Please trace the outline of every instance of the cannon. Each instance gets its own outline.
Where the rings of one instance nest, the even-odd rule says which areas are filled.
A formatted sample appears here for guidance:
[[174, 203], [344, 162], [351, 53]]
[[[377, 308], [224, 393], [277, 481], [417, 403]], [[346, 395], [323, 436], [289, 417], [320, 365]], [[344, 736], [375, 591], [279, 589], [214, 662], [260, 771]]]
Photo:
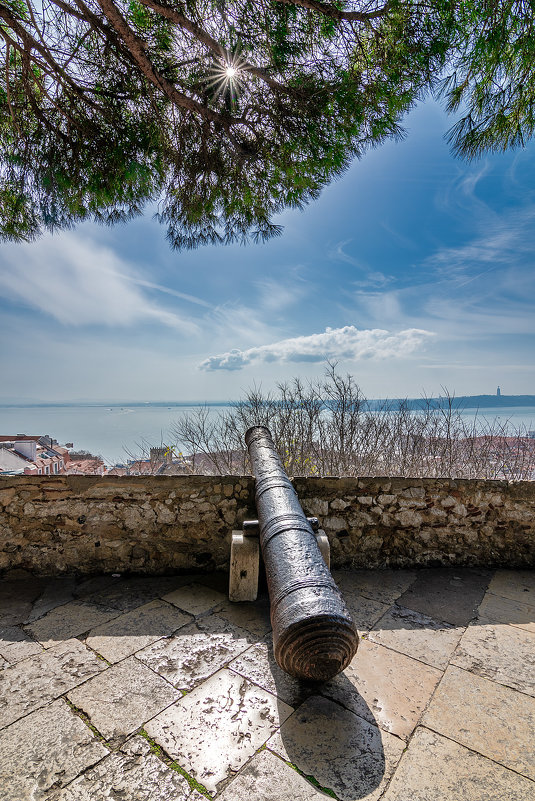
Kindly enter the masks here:
[[247, 431], [245, 437], [256, 482], [256, 501], [261, 549], [264, 561], [271, 607], [274, 653], [277, 664], [287, 673], [299, 679], [322, 681], [329, 680], [347, 667], [357, 650], [358, 636], [354, 622], [322, 556], [311, 523], [304, 514], [295, 491], [278, 456], [269, 430], [262, 426], [254, 426]]

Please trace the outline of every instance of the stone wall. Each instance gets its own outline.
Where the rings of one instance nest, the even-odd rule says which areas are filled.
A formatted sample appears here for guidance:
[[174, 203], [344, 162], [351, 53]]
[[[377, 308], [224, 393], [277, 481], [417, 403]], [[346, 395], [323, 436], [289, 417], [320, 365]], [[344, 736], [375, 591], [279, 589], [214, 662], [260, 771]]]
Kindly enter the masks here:
[[[0, 478], [0, 572], [19, 567], [41, 574], [113, 572], [157, 573], [222, 569], [228, 567], [231, 534], [246, 518], [255, 518], [254, 481], [249, 477], [174, 476], [170, 477], [17, 476]], [[340, 478], [296, 478], [294, 482], [306, 514], [317, 515], [331, 542], [332, 565], [360, 567], [430, 565], [535, 566], [535, 482], [515, 482], [434, 479]]]

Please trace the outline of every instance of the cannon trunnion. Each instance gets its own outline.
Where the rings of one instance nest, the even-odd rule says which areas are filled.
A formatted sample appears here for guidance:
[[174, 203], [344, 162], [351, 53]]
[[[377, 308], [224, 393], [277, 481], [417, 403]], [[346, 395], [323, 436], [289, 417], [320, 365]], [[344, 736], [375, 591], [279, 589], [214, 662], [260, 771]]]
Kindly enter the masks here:
[[356, 629], [346, 605], [321, 555], [312, 526], [304, 514], [294, 489], [283, 467], [268, 429], [262, 426], [255, 426], [247, 431], [245, 437], [256, 481], [256, 502], [260, 533], [260, 541], [265, 567], [270, 598], [275, 660], [285, 672], [300, 679], [327, 680], [335, 676], [347, 666], [357, 650], [358, 640]]

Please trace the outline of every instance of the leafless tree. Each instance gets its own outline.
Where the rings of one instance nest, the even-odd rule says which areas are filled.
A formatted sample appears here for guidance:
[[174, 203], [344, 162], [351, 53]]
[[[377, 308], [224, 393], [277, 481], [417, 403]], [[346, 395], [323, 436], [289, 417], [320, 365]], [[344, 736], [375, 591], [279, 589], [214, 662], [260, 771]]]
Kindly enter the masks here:
[[251, 425], [266, 425], [269, 429], [289, 475], [390, 476], [422, 477], [527, 479], [535, 476], [535, 440], [530, 440], [525, 430], [500, 419], [491, 420], [476, 415], [470, 421], [455, 402], [455, 397], [444, 389], [440, 403], [424, 397], [416, 410], [408, 401], [385, 402], [378, 408], [368, 403], [352, 376], [339, 374], [336, 364], [329, 364], [323, 379], [305, 383], [299, 379], [279, 384], [277, 393], [264, 393], [254, 386], [243, 399], [218, 415], [203, 407], [178, 419], [172, 429], [172, 436], [189, 457], [192, 472], [223, 474], [250, 472], [243, 434]]

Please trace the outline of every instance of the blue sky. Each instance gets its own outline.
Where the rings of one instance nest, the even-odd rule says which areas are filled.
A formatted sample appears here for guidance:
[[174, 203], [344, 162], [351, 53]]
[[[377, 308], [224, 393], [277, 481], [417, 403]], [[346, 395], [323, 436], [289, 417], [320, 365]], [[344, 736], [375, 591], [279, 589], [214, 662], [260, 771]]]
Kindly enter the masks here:
[[367, 397], [438, 395], [444, 387], [457, 394], [495, 393], [498, 383], [504, 394], [535, 394], [535, 146], [466, 163], [452, 157], [443, 135], [454, 120], [446, 117], [438, 104], [430, 101], [417, 107], [406, 120], [408, 135], [401, 143], [390, 142], [369, 153], [303, 211], [286, 212], [279, 221], [286, 227], [281, 237], [263, 245], [208, 247], [184, 254], [171, 251], [150, 212], [125, 226], [108, 229], [89, 224], [30, 244], [3, 244], [0, 251], [0, 342], [1, 400], [211, 400], [239, 398], [255, 382], [267, 390], [290, 377], [315, 378], [323, 373], [326, 358], [337, 361], [341, 370], [353, 374]]

